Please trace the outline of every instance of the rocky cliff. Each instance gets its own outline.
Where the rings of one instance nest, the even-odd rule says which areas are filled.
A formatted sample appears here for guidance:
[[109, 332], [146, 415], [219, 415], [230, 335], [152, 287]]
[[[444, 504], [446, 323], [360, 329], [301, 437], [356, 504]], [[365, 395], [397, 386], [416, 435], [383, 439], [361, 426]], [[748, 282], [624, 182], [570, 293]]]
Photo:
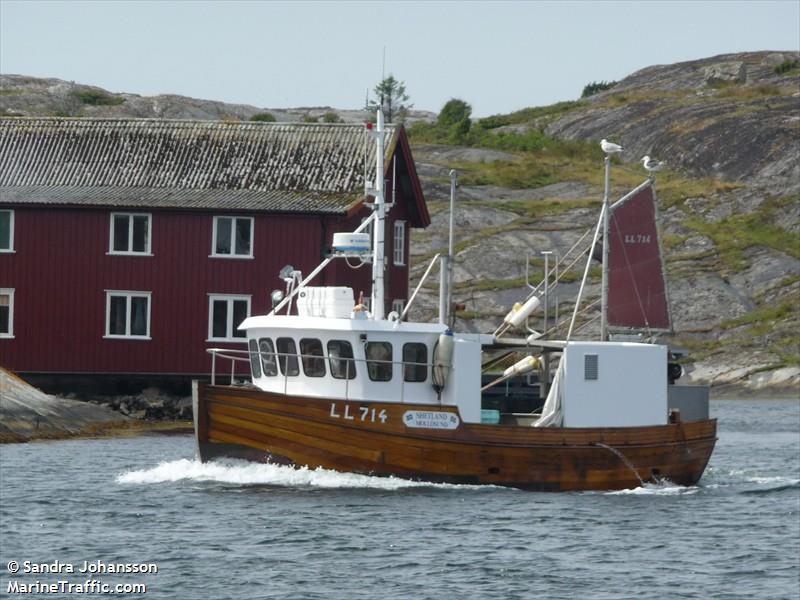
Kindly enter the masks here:
[[[723, 56], [640, 70], [607, 90], [589, 98], [473, 122], [473, 131], [482, 128], [481, 135], [466, 136], [470, 146], [416, 144], [415, 157], [435, 214], [432, 228], [414, 235], [415, 272], [420, 274], [431, 254], [446, 247], [448, 170], [457, 166], [463, 183], [458, 191], [456, 300], [466, 304], [462, 326], [479, 331], [492, 331], [513, 302], [524, 298], [526, 263], [531, 283], [538, 283], [542, 275], [542, 250], [563, 254], [596, 220], [602, 195], [602, 156], [596, 143], [604, 137], [622, 144], [625, 150], [612, 170], [612, 197], [618, 197], [647, 177], [638, 160], [645, 154], [667, 160], [672, 170], [658, 174], [657, 183], [675, 333], [665, 341], [690, 348], [696, 362], [686, 366], [689, 381], [713, 383], [718, 394], [798, 394], [800, 367], [797, 335], [800, 318], [800, 73], [798, 53], [758, 52]], [[563, 316], [578, 288], [575, 278], [566, 277], [556, 292]], [[436, 311], [435, 288], [425, 290], [419, 312], [430, 319]], [[590, 278], [589, 295], [599, 295], [599, 278]], [[597, 329], [590, 310], [585, 334]]]

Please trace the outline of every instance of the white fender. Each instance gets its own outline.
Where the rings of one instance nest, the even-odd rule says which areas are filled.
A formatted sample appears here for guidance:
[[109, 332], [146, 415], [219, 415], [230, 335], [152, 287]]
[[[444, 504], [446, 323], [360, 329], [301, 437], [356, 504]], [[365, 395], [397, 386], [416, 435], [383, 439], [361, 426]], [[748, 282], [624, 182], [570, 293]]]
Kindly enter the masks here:
[[434, 350], [433, 362], [434, 366], [432, 375], [434, 387], [439, 391], [445, 387], [452, 365], [454, 349], [454, 341], [453, 332], [449, 328], [441, 334]]
[[540, 362], [538, 358], [531, 356], [527, 356], [505, 370], [503, 376], [507, 377], [524, 374], [533, 370], [538, 369]]
[[504, 319], [504, 322], [514, 327], [517, 327], [523, 323], [541, 304], [539, 299], [536, 295], [530, 297], [524, 304], [516, 303], [514, 305]]

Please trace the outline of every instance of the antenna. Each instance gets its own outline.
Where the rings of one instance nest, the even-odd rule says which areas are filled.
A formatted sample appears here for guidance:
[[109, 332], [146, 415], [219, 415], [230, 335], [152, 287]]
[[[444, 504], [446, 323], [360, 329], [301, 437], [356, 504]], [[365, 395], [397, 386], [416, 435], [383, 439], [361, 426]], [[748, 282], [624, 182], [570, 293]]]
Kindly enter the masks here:
[[384, 89], [383, 84], [385, 80], [385, 74], [386, 52], [386, 47], [384, 44], [383, 50], [382, 67], [381, 80], [380, 84], [381, 86], [380, 105], [382, 111], [384, 107]]

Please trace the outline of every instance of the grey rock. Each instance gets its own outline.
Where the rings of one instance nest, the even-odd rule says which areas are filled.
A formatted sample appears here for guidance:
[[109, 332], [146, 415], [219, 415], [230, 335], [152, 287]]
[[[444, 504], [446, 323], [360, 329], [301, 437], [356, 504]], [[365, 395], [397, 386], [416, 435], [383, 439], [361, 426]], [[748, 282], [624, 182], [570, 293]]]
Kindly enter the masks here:
[[747, 76], [747, 71], [744, 62], [740, 61], [732, 61], [730, 62], [721, 62], [706, 66], [702, 68], [702, 74], [706, 84], [713, 85], [723, 83], [745, 83]]
[[76, 400], [59, 398], [44, 393], [0, 367], [0, 440], [7, 441], [17, 441], [41, 437], [58, 437], [90, 432], [96, 427], [120, 424], [126, 421], [125, 417], [107, 408]]

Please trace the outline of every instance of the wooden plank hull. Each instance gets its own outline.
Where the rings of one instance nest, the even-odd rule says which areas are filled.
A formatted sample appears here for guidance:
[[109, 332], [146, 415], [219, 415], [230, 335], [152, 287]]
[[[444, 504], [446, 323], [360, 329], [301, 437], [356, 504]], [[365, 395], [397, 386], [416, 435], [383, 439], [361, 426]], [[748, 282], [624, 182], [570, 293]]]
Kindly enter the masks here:
[[[198, 386], [196, 431], [200, 458], [204, 461], [220, 456], [375, 475], [392, 475], [424, 481], [499, 485], [546, 491], [627, 489], [640, 486], [643, 481], [666, 479], [681, 485], [692, 485], [700, 479], [716, 442], [716, 419], [659, 426], [615, 428], [538, 428], [514, 425], [487, 425], [458, 422], [456, 407], [407, 404], [357, 402], [285, 396], [248, 388]], [[420, 411], [458, 424], [453, 429], [408, 427], [409, 412]]]

